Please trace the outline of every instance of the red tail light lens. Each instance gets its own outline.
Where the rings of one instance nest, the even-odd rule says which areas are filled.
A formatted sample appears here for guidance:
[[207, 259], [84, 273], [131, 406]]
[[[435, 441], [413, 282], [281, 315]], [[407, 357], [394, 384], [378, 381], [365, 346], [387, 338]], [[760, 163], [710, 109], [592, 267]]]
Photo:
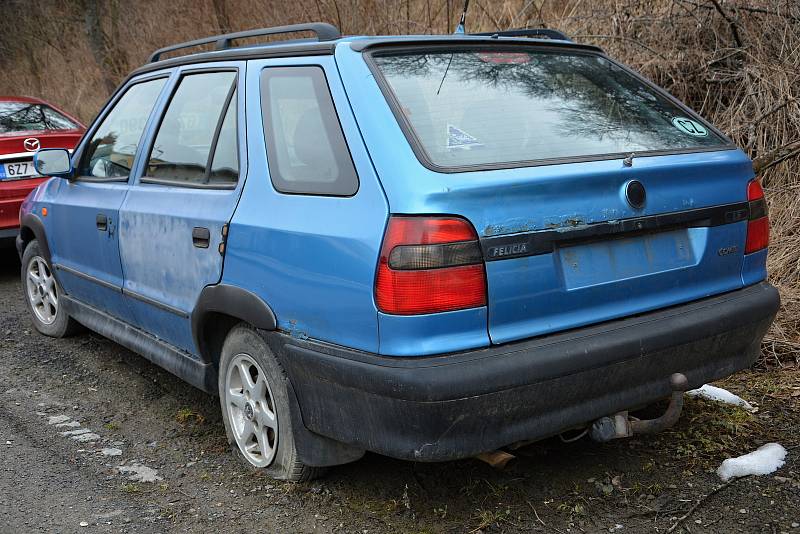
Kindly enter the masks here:
[[483, 259], [477, 235], [470, 223], [463, 219], [452, 217], [393, 217], [389, 220], [380, 257], [375, 289], [376, 301], [379, 309], [385, 313], [401, 315], [427, 314], [482, 306], [486, 306], [486, 280]]
[[745, 250], [745, 254], [749, 254], [767, 248], [769, 241], [769, 225], [766, 201], [765, 201], [763, 189], [757, 180], [752, 180], [748, 185], [749, 216]]

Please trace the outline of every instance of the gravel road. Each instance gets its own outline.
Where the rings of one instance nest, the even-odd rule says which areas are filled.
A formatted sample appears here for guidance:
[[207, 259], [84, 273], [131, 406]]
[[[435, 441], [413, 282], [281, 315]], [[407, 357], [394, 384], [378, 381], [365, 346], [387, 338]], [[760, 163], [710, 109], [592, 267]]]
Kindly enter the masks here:
[[[492, 532], [665, 532], [675, 525], [674, 532], [800, 532], [800, 392], [800, 371], [745, 372], [721, 384], [759, 406], [757, 414], [700, 400], [690, 400], [679, 426], [659, 436], [626, 440], [602, 445], [584, 439], [567, 445], [556, 438], [518, 450], [518, 460], [501, 472], [475, 460], [436, 464], [417, 464], [368, 455], [357, 463], [332, 469], [325, 479], [306, 484], [276, 483], [242, 465], [227, 449], [217, 401], [120, 346], [88, 331], [71, 339], [48, 339], [34, 332], [22, 305], [18, 262], [12, 249], [0, 252], [0, 532], [351, 532], [355, 533]], [[738, 480], [705, 499], [721, 483], [713, 471], [725, 457], [740, 455], [773, 440], [790, 449], [786, 465], [773, 475]]]

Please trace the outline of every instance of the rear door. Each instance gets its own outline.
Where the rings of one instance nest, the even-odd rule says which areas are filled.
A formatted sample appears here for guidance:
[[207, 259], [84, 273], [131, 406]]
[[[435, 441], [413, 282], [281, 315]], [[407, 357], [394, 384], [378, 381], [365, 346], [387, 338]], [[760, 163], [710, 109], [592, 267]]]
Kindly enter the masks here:
[[[722, 135], [680, 103], [597, 52], [585, 49], [516, 43], [377, 48], [365, 58], [400, 128], [386, 128], [393, 121], [380, 110], [360, 107], [371, 85], [347, 87], [394, 214], [449, 214], [467, 217], [479, 233], [486, 261], [489, 335], [494, 344], [563, 330], [685, 302], [741, 287], [747, 214], [747, 182], [754, 177], [749, 159]], [[347, 79], [363, 79], [354, 69]]]
[[77, 163], [77, 177], [73, 180], [56, 180], [50, 184], [53, 201], [44, 220], [53, 262], [66, 293], [96, 308], [123, 320], [130, 321], [132, 312], [125, 304], [121, 292], [123, 276], [119, 248], [119, 209], [128, 191], [128, 182], [141, 138], [157, 100], [169, 76], [164, 74], [135, 81], [112, 103], [104, 117], [98, 121], [84, 142]]
[[125, 275], [123, 291], [134, 311], [135, 325], [186, 351], [194, 352], [189, 317], [203, 287], [219, 282], [223, 263], [223, 232], [237, 205], [246, 168], [244, 144], [238, 125], [244, 123], [244, 62], [215, 63], [213, 68], [184, 67], [176, 73], [169, 99], [145, 151], [135, 180], [120, 210], [120, 252]]

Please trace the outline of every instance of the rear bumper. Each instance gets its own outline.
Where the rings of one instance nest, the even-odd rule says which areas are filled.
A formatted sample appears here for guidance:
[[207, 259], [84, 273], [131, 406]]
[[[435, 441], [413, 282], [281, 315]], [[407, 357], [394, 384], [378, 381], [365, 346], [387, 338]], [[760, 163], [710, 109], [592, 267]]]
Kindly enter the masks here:
[[384, 357], [281, 335], [272, 343], [290, 377], [304, 425], [313, 432], [354, 447], [402, 459], [437, 461], [467, 457], [520, 441], [541, 439], [618, 411], [655, 401], [670, 395], [669, 376], [677, 371], [687, 375], [691, 388], [727, 376], [752, 364], [759, 354], [760, 342], [779, 309], [778, 291], [765, 282], [744, 289], [655, 312], [562, 333], [494, 347], [441, 356], [413, 358]]
[[37, 177], [37, 178], [15, 181], [6, 181], [0, 182], [0, 232], [7, 231], [16, 231], [19, 226], [19, 213], [21, 205], [30, 192], [41, 183], [44, 181], [44, 178]]

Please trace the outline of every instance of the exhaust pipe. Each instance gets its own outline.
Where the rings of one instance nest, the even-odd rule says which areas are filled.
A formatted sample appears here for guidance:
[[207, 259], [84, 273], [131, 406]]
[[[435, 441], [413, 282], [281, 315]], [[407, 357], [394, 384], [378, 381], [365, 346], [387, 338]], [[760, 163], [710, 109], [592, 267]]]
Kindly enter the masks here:
[[605, 442], [615, 439], [630, 437], [635, 434], [651, 434], [660, 432], [674, 425], [678, 420], [681, 414], [684, 402], [683, 397], [684, 393], [688, 388], [688, 379], [682, 373], [676, 373], [670, 376], [670, 384], [672, 391], [669, 405], [663, 415], [655, 419], [645, 420], [631, 419], [626, 411], [598, 419], [591, 425], [590, 436], [594, 441]]

